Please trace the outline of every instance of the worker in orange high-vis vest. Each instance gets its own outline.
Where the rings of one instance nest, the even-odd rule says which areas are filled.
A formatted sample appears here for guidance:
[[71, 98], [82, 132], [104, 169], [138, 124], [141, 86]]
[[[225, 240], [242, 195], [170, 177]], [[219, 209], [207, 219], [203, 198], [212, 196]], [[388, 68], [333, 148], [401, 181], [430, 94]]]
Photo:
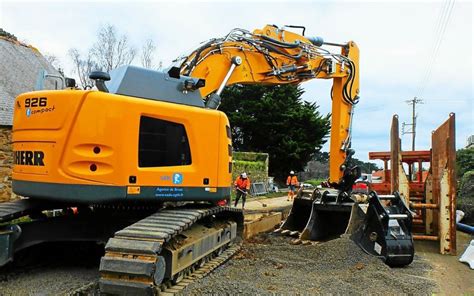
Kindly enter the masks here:
[[290, 171], [290, 175], [287, 178], [287, 180], [286, 185], [287, 185], [289, 189], [288, 194], [287, 201], [293, 200], [296, 189], [299, 185], [299, 183], [297, 177], [294, 172], [295, 171]]
[[242, 199], [242, 209], [244, 209], [245, 205], [246, 197], [247, 193], [250, 188], [250, 181], [246, 173], [244, 172], [239, 176], [237, 178], [234, 184], [236, 192], [236, 196], [235, 205], [234, 205], [236, 208], [239, 201], [241, 197]]

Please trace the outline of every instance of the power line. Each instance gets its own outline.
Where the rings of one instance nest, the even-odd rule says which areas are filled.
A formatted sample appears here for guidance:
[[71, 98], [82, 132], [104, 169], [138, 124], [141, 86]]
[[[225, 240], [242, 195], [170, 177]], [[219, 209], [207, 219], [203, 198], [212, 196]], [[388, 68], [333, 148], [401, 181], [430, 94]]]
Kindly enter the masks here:
[[431, 61], [429, 70], [426, 76], [426, 79], [421, 87], [420, 91], [419, 96], [422, 96], [431, 78], [433, 72], [434, 66], [436, 62], [441, 45], [445, 35], [445, 32], [448, 26], [450, 18], [454, 5], [454, 0], [453, 1], [452, 3], [448, 8], [444, 24], [440, 32], [439, 39], [439, 40], [436, 47]]
[[432, 75], [435, 62], [436, 62], [439, 51], [440, 48], [445, 35], [446, 29], [449, 23], [453, 9], [455, 4], [455, 0], [446, 0], [444, 5], [441, 10], [438, 16], [436, 29], [435, 30], [435, 37], [433, 45], [432, 54], [429, 56], [423, 77], [420, 81], [417, 90], [417, 96], [420, 97], [423, 95], [426, 88]]
[[431, 62], [433, 58], [435, 51], [436, 48], [439, 41], [439, 34], [446, 15], [447, 9], [449, 5], [450, 0], [446, 0], [439, 13], [437, 19], [433, 37], [432, 42], [430, 45], [431, 50], [430, 54], [426, 56], [426, 62], [422, 77], [421, 78], [418, 85], [417, 90], [417, 94], [419, 95], [421, 89], [427, 78], [427, 74], [429, 71], [430, 67], [432, 64]]
[[418, 97], [420, 94], [420, 92], [428, 77], [428, 74], [432, 65], [432, 61], [435, 55], [436, 49], [439, 42], [440, 33], [444, 24], [450, 2], [450, 0], [446, 0], [439, 14], [436, 22], [436, 26], [433, 40], [431, 46], [432, 50], [430, 54], [425, 57], [427, 57], [426, 62], [425, 68], [421, 79], [418, 86], [417, 91]]

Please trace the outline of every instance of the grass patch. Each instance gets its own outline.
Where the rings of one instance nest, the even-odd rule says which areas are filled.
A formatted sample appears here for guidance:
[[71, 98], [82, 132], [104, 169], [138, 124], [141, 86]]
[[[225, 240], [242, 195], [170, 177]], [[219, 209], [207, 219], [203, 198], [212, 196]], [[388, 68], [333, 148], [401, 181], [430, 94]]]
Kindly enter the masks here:
[[[248, 195], [247, 197], [247, 201], [249, 201], [259, 199], [274, 198], [279, 197], [286, 196], [286, 193], [282, 192], [272, 192], [264, 195], [261, 195], [253, 197]], [[234, 189], [231, 193], [231, 200], [234, 201], [235, 201], [236, 195], [235, 191]]]
[[13, 220], [2, 223], [0, 223], [0, 226], [4, 226], [17, 224], [31, 222], [32, 220], [29, 216], [25, 216]]
[[323, 182], [325, 182], [328, 180], [326, 179], [309, 179], [311, 180], [306, 180], [302, 182], [304, 183], [308, 183], [314, 186], [318, 186], [319, 185]]

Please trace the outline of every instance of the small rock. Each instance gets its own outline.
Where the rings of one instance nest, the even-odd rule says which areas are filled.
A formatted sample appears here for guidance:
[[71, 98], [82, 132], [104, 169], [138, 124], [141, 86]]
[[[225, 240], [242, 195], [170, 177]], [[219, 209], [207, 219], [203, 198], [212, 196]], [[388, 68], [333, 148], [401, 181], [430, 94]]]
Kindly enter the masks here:
[[299, 239], [294, 239], [296, 240], [292, 240], [290, 243], [293, 245], [298, 245], [302, 243], [303, 242]]

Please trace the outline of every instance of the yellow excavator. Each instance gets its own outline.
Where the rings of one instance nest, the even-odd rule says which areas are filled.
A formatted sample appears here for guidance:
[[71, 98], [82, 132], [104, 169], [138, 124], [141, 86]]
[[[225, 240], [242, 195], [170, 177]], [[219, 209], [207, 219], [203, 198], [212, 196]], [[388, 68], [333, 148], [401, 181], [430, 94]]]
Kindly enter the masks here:
[[[290, 216], [280, 230], [318, 239], [346, 231], [367, 252], [380, 257], [391, 265], [406, 265], [412, 261], [411, 215], [397, 194], [383, 197], [367, 193], [364, 201], [356, 200], [351, 187], [360, 174], [360, 170], [349, 166], [351, 138], [351, 122], [354, 106], [359, 101], [359, 49], [353, 41], [343, 44], [329, 43], [318, 37], [304, 37], [305, 27], [288, 26], [281, 28], [268, 24], [262, 30], [249, 31], [236, 28], [225, 36], [204, 42], [191, 53], [176, 60], [174, 65], [165, 71], [156, 71], [125, 65], [110, 72], [92, 72], [89, 77], [95, 81], [97, 90], [78, 90], [73, 79], [65, 79], [66, 88], [62, 90], [44, 90], [20, 94], [15, 103], [13, 130], [13, 192], [26, 198], [0, 204], [0, 266], [8, 264], [19, 251], [38, 244], [65, 241], [91, 241], [105, 244], [105, 252], [100, 265], [100, 290], [112, 294], [154, 295], [165, 284], [178, 282], [186, 275], [238, 242], [243, 226], [243, 215], [241, 211], [228, 205], [231, 190], [232, 154], [231, 128], [226, 115], [218, 110], [222, 89], [231, 84], [296, 84], [313, 79], [332, 79], [332, 119], [330, 153], [330, 188], [316, 192], [309, 198], [296, 198]], [[330, 230], [324, 222], [324, 218], [344, 226]], [[322, 47], [340, 47], [340, 53], [334, 53]]]

